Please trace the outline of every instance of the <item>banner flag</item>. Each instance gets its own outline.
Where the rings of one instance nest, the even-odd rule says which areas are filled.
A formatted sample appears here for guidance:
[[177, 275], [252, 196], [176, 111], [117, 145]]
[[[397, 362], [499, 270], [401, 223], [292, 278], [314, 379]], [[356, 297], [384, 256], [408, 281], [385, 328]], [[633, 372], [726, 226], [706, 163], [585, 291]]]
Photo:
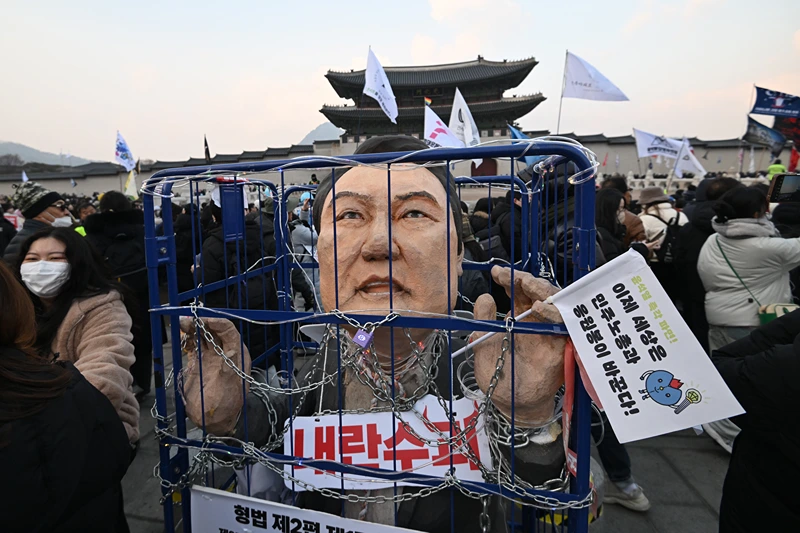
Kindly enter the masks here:
[[[511, 139], [531, 139], [518, 129], [508, 124], [507, 127], [509, 131]], [[547, 158], [549, 156], [527, 156], [527, 155], [523, 157], [526, 167], [529, 167], [534, 164], [538, 162]]]
[[429, 106], [424, 106], [425, 113], [424, 118], [424, 136], [423, 140], [432, 148], [444, 147], [459, 148], [465, 148], [464, 143], [449, 129]]
[[[465, 100], [460, 92], [458, 88], [456, 90], [449, 123], [449, 129], [463, 142], [466, 147], [475, 146], [480, 143], [480, 136], [478, 128]], [[482, 163], [482, 159], [473, 159], [476, 167]]]
[[779, 155], [786, 143], [786, 139], [784, 135], [777, 131], [764, 125], [748, 116], [748, 122], [747, 131], [744, 136], [743, 140], [753, 144], [767, 146], [770, 148], [771, 153], [775, 156]]
[[21, 177], [22, 182], [28, 182], [29, 180], [29, 179], [25, 171], [23, 169]]
[[710, 360], [654, 274], [648, 263], [638, 252], [630, 250], [578, 280], [548, 299], [559, 309], [586, 374], [620, 442], [624, 443], [669, 433], [740, 414], [744, 411]]
[[584, 99], [599, 101], [628, 101], [629, 99], [623, 92], [588, 62], [567, 51], [564, 86], [562, 97]]
[[638, 155], [641, 158], [661, 155], [673, 159], [677, 158], [682, 146], [682, 141], [653, 134], [634, 129], [634, 132]]
[[71, 185], [73, 188], [77, 186], [77, 183], [74, 178], [70, 180], [71, 184]]
[[396, 119], [398, 115], [398, 110], [395, 98], [391, 86], [384, 70], [378, 59], [370, 48], [368, 55], [368, 60], [365, 75], [365, 84], [363, 89], [363, 93], [377, 101], [384, 112], [391, 121], [396, 124]]
[[774, 129], [785, 136], [789, 140], [793, 141], [795, 146], [800, 146], [800, 118], [775, 117], [773, 128]]
[[206, 135], [204, 133], [204, 150], [205, 160], [206, 164], [211, 164], [211, 157]]
[[798, 168], [798, 164], [800, 161], [800, 153], [794, 145], [791, 151], [788, 169], [789, 172], [796, 172]]
[[131, 151], [125, 140], [117, 130], [117, 134], [115, 150], [115, 161], [124, 167], [129, 172], [135, 168], [135, 161]]
[[754, 106], [751, 113], [762, 115], [770, 115], [784, 117], [800, 117], [800, 97], [767, 89], [756, 87], [756, 98]]
[[702, 165], [696, 157], [690, 144], [688, 139], [684, 139], [675, 168], [675, 175], [680, 178], [682, 178], [685, 171], [701, 177], [705, 176], [707, 173]]
[[126, 181], [124, 194], [127, 196], [135, 199], [139, 198], [138, 189], [136, 184], [135, 175], [135, 171], [131, 170]]

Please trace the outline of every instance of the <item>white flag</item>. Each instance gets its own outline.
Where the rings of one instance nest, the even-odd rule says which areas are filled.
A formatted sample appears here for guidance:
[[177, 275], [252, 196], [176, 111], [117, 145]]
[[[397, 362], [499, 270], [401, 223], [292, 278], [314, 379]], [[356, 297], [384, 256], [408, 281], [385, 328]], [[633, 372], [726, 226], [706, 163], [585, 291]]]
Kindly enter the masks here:
[[424, 141], [430, 146], [435, 148], [440, 147], [462, 148], [466, 146], [443, 122], [429, 106], [425, 106], [424, 125]]
[[660, 136], [634, 129], [634, 133], [635, 137], [638, 155], [640, 157], [662, 156], [674, 159], [678, 157], [678, 153], [681, 149], [682, 143], [680, 140]]
[[623, 92], [591, 65], [579, 57], [567, 51], [563, 97], [603, 101], [628, 101], [629, 99]]
[[662, 156], [663, 155], [659, 154], [656, 159], [656, 164], [661, 165], [663, 164], [663, 161]]
[[687, 139], [684, 139], [680, 149], [677, 163], [675, 169], [675, 175], [678, 177], [683, 177], [683, 172], [690, 172], [696, 176], [703, 177], [707, 173], [704, 168], [694, 154], [690, 144]]
[[466, 102], [458, 88], [456, 88], [455, 96], [449, 123], [449, 129], [467, 146], [474, 146], [480, 143], [479, 131]]
[[135, 173], [132, 169], [128, 175], [127, 182], [126, 180], [125, 190], [124, 194], [129, 197], [136, 199], [139, 197], [138, 189], [136, 183], [135, 177]]
[[383, 68], [376, 56], [370, 48], [368, 55], [368, 60], [365, 75], [365, 82], [363, 93], [376, 100], [391, 122], [396, 124], [396, 119], [398, 112], [396, 101], [391, 86]]
[[23, 169], [21, 178], [22, 182], [28, 182], [29, 180], [29, 179], [25, 171]]
[[115, 151], [115, 161], [124, 167], [129, 172], [135, 168], [136, 164], [132, 153], [124, 139], [118, 131], [117, 135]]
[[754, 173], [756, 172], [755, 163], [755, 159], [754, 146], [750, 146], [750, 157], [748, 173]]

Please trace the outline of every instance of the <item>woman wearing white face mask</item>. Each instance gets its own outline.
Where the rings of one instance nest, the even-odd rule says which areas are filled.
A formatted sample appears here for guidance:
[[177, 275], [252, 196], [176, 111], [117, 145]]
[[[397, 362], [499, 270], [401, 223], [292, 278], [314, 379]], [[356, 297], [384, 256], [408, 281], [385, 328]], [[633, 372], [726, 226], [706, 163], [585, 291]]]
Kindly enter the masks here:
[[656, 247], [656, 243], [646, 243], [633, 242], [629, 247], [624, 245], [624, 239], [627, 230], [624, 224], [625, 216], [625, 204], [624, 195], [616, 189], [604, 188], [596, 191], [596, 206], [595, 213], [596, 227], [605, 260], [609, 261], [624, 253], [631, 247], [643, 255], [647, 259], [651, 250]]
[[135, 312], [134, 297], [120, 284], [109, 280], [102, 269], [102, 260], [96, 257], [90, 245], [72, 229], [49, 227], [32, 236], [21, 245], [16, 265], [20, 278], [29, 291], [36, 310], [37, 328], [36, 350], [40, 355], [72, 362], [88, 381], [110, 400], [124, 425], [131, 443], [138, 441], [139, 406], [133, 394], [130, 368], [135, 359], [132, 330], [131, 311]]
[[59, 193], [47, 190], [36, 182], [25, 182], [17, 187], [12, 202], [22, 213], [25, 220], [22, 228], [10, 242], [5, 250], [3, 258], [10, 264], [14, 264], [21, 245], [26, 239], [38, 231], [50, 226], [59, 227], [69, 227], [73, 225], [74, 221], [67, 208], [65, 202]]

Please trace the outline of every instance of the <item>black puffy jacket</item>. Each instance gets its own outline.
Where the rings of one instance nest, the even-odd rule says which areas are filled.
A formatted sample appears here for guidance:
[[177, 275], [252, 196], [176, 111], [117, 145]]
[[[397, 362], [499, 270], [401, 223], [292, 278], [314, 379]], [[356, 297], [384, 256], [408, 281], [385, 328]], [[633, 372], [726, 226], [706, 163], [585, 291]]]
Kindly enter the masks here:
[[688, 223], [679, 228], [674, 265], [677, 276], [681, 281], [676, 286], [680, 292], [679, 298], [683, 303], [683, 317], [704, 349], [708, 352], [708, 324], [705, 311], [705, 290], [697, 270], [697, 264], [701, 249], [710, 235], [714, 233], [711, 222], [716, 215], [713, 208], [716, 201], [704, 201], [695, 203], [693, 214]]
[[[44, 410], [32, 416], [13, 422], [10, 442], [0, 450], [0, 529], [7, 532], [115, 532], [127, 530], [122, 502], [121, 481], [127, 470], [132, 456], [127, 434], [115, 410], [107, 398], [90, 384], [71, 363], [67, 365], [73, 378], [62, 396], [49, 402]], [[22, 353], [12, 349], [0, 349], [0, 357], [26, 357]]]
[[150, 389], [152, 369], [152, 341], [149, 309], [148, 272], [147, 274], [144, 241], [144, 212], [136, 209], [116, 212], [108, 211], [91, 215], [83, 222], [87, 240], [103, 258], [112, 278], [131, 289], [126, 298], [135, 297], [135, 311], [131, 317], [133, 324], [132, 330], [136, 361], [130, 369], [136, 384], [146, 390]]
[[800, 408], [800, 312], [795, 311], [756, 329], [748, 336], [712, 353], [712, 360], [720, 374], [747, 413], [733, 419], [742, 430], [734, 442], [729, 468], [724, 482], [720, 510], [720, 533], [745, 533], [764, 530], [765, 524], [775, 531], [796, 531], [800, 520], [800, 508], [797, 504], [794, 489], [800, 474], [800, 427], [797, 423], [797, 414]]
[[13, 224], [8, 220], [4, 217], [0, 216], [0, 257], [2, 257], [6, 248], [16, 235], [17, 231]]
[[[268, 232], [266, 225], [250, 220], [245, 222], [244, 239], [224, 241], [223, 226], [219, 224], [211, 228], [205, 235], [202, 250], [202, 277], [198, 280], [206, 286], [233, 276], [242, 274], [274, 263], [275, 249], [274, 236], [271, 225]], [[248, 309], [253, 310], [278, 309], [278, 302], [274, 271], [247, 278], [246, 282], [239, 283], [232, 281], [225, 287], [206, 293], [204, 299], [206, 307]], [[234, 321], [237, 325], [253, 360], [278, 341], [278, 326], [266, 327], [243, 322]], [[278, 365], [279, 356], [277, 353], [269, 358], [268, 363]]]

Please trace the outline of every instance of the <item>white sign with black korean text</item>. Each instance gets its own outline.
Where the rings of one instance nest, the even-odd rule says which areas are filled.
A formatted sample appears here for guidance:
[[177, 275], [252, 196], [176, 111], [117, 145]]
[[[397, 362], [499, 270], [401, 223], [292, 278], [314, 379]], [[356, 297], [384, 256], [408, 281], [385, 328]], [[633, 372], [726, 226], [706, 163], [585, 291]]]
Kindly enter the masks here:
[[[423, 442], [389, 411], [364, 414], [347, 414], [333, 415], [297, 417], [286, 431], [284, 439], [285, 454], [303, 458], [334, 461], [352, 465], [415, 473], [428, 476], [443, 477], [454, 467], [454, 474], [458, 479], [468, 481], [484, 481], [479, 467], [466, 454], [472, 455], [488, 468], [492, 468], [488, 440], [484, 427], [483, 418], [478, 418], [478, 403], [464, 398], [452, 402], [453, 430], [456, 435], [470, 428], [452, 447], [445, 442], [450, 434], [451, 423], [435, 395], [426, 395], [417, 402], [411, 412], [403, 412], [403, 419], [417, 434], [430, 442]], [[343, 476], [339, 473], [310, 467], [286, 465], [284, 469], [287, 474], [318, 488], [341, 488], [344, 476], [344, 489], [366, 490], [392, 487], [395, 483], [377, 480], [367, 472], [363, 477], [349, 473]], [[305, 490], [302, 486], [287, 479], [286, 486], [296, 491]], [[419, 416], [427, 420], [436, 431], [430, 430]], [[397, 482], [397, 485], [414, 485], [408, 482]], [[471, 452], [463, 453], [467, 446]]]
[[628, 442], [647, 438], [738, 415], [744, 412], [641, 255], [633, 249], [558, 292], [551, 301], [559, 309], [582, 364], [620, 442]]
[[204, 487], [194, 486], [191, 489], [191, 513], [192, 531], [196, 533], [239, 533], [264, 531], [282, 533], [415, 533], [407, 529], [348, 519], [326, 513], [304, 509]]

